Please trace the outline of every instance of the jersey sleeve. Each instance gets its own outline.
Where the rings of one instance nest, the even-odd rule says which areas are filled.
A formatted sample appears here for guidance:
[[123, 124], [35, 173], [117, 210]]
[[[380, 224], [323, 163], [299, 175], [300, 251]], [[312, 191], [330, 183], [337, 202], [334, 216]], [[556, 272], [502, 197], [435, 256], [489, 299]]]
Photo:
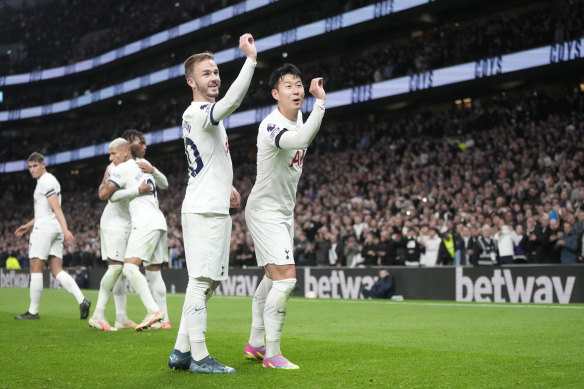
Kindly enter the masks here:
[[42, 182], [41, 191], [46, 198], [48, 198], [53, 195], [58, 194], [60, 190], [59, 188], [59, 184], [56, 178], [52, 176], [47, 176], [47, 178]]
[[117, 166], [112, 166], [109, 173], [108, 181], [111, 182], [116, 185], [116, 187], [120, 188], [125, 187], [126, 183], [127, 185], [127, 180], [124, 176], [125, 169], [124, 168], [123, 164], [121, 164]]
[[317, 99], [314, 104], [313, 110], [309, 118], [298, 131], [284, 131], [281, 129], [274, 137], [276, 147], [283, 149], [303, 149], [308, 147], [318, 132], [324, 115], [325, 109], [326, 101]]

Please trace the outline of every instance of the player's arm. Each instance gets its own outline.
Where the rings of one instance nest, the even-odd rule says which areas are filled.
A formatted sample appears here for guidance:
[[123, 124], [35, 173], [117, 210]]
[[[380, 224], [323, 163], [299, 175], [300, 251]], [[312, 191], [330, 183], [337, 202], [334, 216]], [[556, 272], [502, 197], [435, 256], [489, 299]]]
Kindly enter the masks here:
[[299, 131], [291, 132], [293, 131], [282, 130], [275, 138], [275, 143], [278, 148], [285, 149], [303, 149], [308, 147], [318, 132], [324, 115], [326, 102], [326, 94], [323, 88], [323, 78], [316, 78], [311, 81], [309, 92], [316, 98], [312, 112], [309, 118], [304, 124]]
[[59, 224], [64, 235], [65, 242], [72, 246], [75, 242], [75, 238], [68, 228], [67, 223], [60, 204], [59, 203], [58, 197], [55, 193], [47, 198], [48, 202], [56, 217]]
[[251, 34], [245, 34], [240, 37], [239, 48], [247, 57], [245, 62], [238, 76], [224, 96], [220, 101], [215, 104], [210, 112], [210, 120], [213, 125], [216, 125], [234, 111], [242, 102], [248, 89], [257, 63], [257, 50], [254, 43], [254, 39]]
[[18, 237], [19, 237], [31, 230], [34, 225], [34, 223], [35, 219], [33, 218], [25, 224], [18, 227], [14, 234]]
[[112, 195], [118, 188], [118, 186], [112, 181], [105, 181], [107, 182], [101, 184], [99, 188], [98, 195], [100, 200], [109, 200]]
[[238, 208], [240, 205], [241, 197], [238, 191], [232, 186], [230, 197], [230, 208]]
[[147, 195], [152, 194], [152, 186], [144, 180], [138, 187], [132, 188], [118, 189], [113, 192], [109, 198], [110, 201], [114, 202], [118, 202], [124, 200], [130, 200], [141, 195]]
[[151, 174], [154, 178], [157, 187], [163, 190], [167, 189], [169, 185], [168, 186], [168, 181], [165, 175], [146, 161], [136, 161], [136, 163], [140, 168], [143, 172]]

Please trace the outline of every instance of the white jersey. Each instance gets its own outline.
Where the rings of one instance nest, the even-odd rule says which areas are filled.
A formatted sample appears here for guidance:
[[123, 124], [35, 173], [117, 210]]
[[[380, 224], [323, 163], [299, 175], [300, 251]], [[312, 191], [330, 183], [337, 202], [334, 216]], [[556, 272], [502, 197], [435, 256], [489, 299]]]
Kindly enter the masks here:
[[129, 202], [129, 210], [131, 218], [131, 224], [133, 229], [148, 230], [168, 230], [164, 216], [160, 210], [157, 195], [157, 189], [154, 177], [150, 174], [143, 172], [139, 167], [134, 160], [129, 160], [112, 168], [110, 176], [107, 180], [112, 182], [119, 188], [133, 188], [137, 187], [144, 181], [151, 185], [153, 193], [150, 195], [141, 195], [134, 198]]
[[[285, 132], [297, 132], [304, 126], [302, 114], [299, 110], [296, 122], [286, 119], [276, 107], [260, 124], [257, 140], [257, 178], [247, 202], [246, 208], [261, 211], [269, 211], [276, 212], [275, 216], [293, 217], [293, 211], [295, 206], [297, 187], [302, 171], [303, 163], [306, 153], [306, 148], [295, 149], [291, 148], [280, 148], [279, 140]], [[312, 130], [315, 134], [319, 127], [324, 113], [324, 102], [320, 104], [321, 110], [311, 113], [317, 117], [321, 112], [320, 119], [310, 125], [317, 127]]]
[[230, 155], [227, 135], [222, 122], [216, 123], [212, 122], [211, 116], [215, 103], [203, 102], [192, 102], [183, 115], [183, 136], [188, 165], [189, 177], [185, 198], [182, 205], [182, 213], [206, 213], [229, 214], [230, 198], [233, 176], [232, 163]]
[[46, 172], [37, 179], [37, 184], [34, 193], [34, 229], [38, 231], [56, 233], [62, 232], [60, 225], [49, 203], [48, 198], [56, 194], [59, 204], [61, 204], [61, 188], [59, 183], [55, 177], [50, 173]]
[[[100, 221], [100, 228], [114, 230], [129, 230], [131, 227], [131, 218], [129, 208], [129, 203], [126, 199], [116, 202], [109, 201], [103, 211]], [[108, 167], [108, 180], [111, 176], [112, 170], [115, 166], [112, 162]]]
[[185, 196], [182, 206], [182, 213], [208, 213], [228, 215], [229, 211], [233, 174], [232, 166], [227, 135], [222, 120], [232, 113], [241, 103], [250, 84], [257, 61], [247, 58], [239, 74], [223, 98], [216, 103], [206, 102], [192, 102], [183, 115], [182, 129], [189, 174], [189, 178]]

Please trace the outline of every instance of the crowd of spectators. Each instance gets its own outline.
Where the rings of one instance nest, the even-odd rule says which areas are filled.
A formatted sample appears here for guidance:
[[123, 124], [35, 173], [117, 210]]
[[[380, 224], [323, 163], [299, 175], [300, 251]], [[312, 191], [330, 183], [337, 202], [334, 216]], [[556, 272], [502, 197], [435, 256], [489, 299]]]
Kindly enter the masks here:
[[[582, 261], [582, 233], [584, 229], [584, 146], [581, 135], [584, 131], [584, 92], [574, 89], [551, 94], [541, 90], [524, 92], [514, 96], [501, 95], [487, 99], [474, 99], [469, 107], [455, 107], [447, 111], [415, 111], [410, 113], [356, 117], [354, 121], [325, 122], [304, 160], [304, 172], [299, 184], [295, 217], [295, 258], [298, 265], [321, 266], [357, 266], [388, 265], [438, 266], [450, 264], [523, 263], [577, 263]], [[99, 266], [99, 218], [104, 206], [94, 195], [102, 172], [95, 172], [95, 180], [78, 181], [61, 178], [64, 211], [78, 240], [76, 246], [66, 250], [67, 265]], [[26, 260], [27, 239], [14, 237], [13, 231], [32, 216], [32, 178], [4, 181], [0, 258], [1, 262], [13, 251], [19, 259]], [[149, 156], [152, 162], [169, 175], [170, 189], [159, 196], [169, 227], [169, 243], [173, 267], [184, 266], [180, 220], [180, 210], [187, 175], [182, 155]], [[231, 255], [231, 266], [251, 266], [255, 264], [253, 243], [246, 228], [243, 209], [234, 210]], [[235, 171], [234, 182], [245, 204], [255, 178], [254, 162], [240, 162], [254, 145], [252, 138], [247, 145], [231, 145]]]
[[[429, 70], [549, 44], [563, 42], [584, 36], [584, 22], [580, 16], [584, 11], [584, 0], [570, 1], [564, 0], [559, 3], [544, 2], [544, 6], [534, 9], [526, 8], [512, 17], [505, 13], [492, 15], [485, 18], [475, 18], [457, 23], [446, 22], [421, 32], [414, 38], [406, 39], [402, 36], [378, 43], [373, 39], [364, 47], [359, 45], [357, 50], [344, 52], [341, 57], [335, 55], [310, 63], [298, 64], [308, 80], [317, 76], [324, 76], [327, 90], [331, 91], [397, 77], [419, 73]], [[143, 64], [135, 66], [124, 66], [51, 89], [32, 94], [18, 94], [6, 96], [3, 109], [11, 109], [42, 105], [80, 96], [89, 91], [93, 91], [179, 63], [195, 51], [207, 50], [216, 51], [234, 47], [233, 37], [238, 35], [238, 31], [230, 31], [215, 39], [204, 39], [205, 47], [174, 49], [149, 59], [147, 69]], [[276, 22], [271, 19], [248, 27], [257, 38], [287, 29], [289, 23], [294, 22], [289, 27], [297, 26], [330, 14], [341, 13], [346, 7], [327, 8], [321, 5], [320, 9], [309, 12], [295, 12], [291, 15], [287, 14]], [[256, 78], [241, 108], [245, 109], [273, 103], [266, 89], [267, 79], [260, 80]], [[359, 7], [361, 3], [348, 2], [348, 7]], [[385, 30], [381, 29], [376, 35], [383, 35]]]
[[[449, 24], [427, 31], [423, 37], [399, 43], [387, 43], [377, 47], [368, 47], [341, 59], [333, 58], [316, 63], [298, 64], [307, 80], [317, 76], [324, 76], [327, 91], [354, 86], [467, 61], [483, 57], [573, 38], [584, 34], [582, 20], [578, 16], [583, 9], [584, 1], [574, 1], [561, 7], [540, 9], [520, 14], [513, 18], [502, 16], [493, 16], [486, 20], [478, 20], [457, 26]], [[164, 98], [135, 107], [129, 108], [124, 105], [112, 105], [111, 113], [96, 120], [88, 115], [75, 120], [66, 120], [49, 125], [51, 131], [39, 131], [38, 125], [32, 124], [28, 127], [12, 131], [5, 129], [1, 134], [5, 146], [0, 151], [0, 162], [23, 159], [22, 151], [32, 144], [41, 144], [44, 152], [57, 152], [109, 141], [111, 137], [127, 128], [139, 128], [147, 132], [180, 125], [182, 112], [188, 104], [188, 96], [185, 92], [184, 99]], [[257, 76], [240, 108], [242, 110], [273, 104], [267, 85], [267, 81]], [[93, 77], [87, 82], [96, 82]], [[91, 137], [86, 136], [91, 131]]]

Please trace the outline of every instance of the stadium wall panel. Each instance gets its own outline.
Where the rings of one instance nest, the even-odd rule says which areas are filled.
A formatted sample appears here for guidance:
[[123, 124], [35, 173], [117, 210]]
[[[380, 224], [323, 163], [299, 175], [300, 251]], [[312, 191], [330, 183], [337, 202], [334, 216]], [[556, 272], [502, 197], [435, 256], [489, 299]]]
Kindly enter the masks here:
[[[584, 303], [584, 265], [521, 265], [500, 267], [455, 267], [421, 268], [395, 267], [390, 268], [396, 283], [395, 295], [402, 295], [404, 299], [427, 300], [441, 300], [465, 302], [528, 303]], [[334, 298], [359, 299], [361, 289], [371, 287], [377, 278], [379, 268], [360, 268], [356, 269], [342, 268], [306, 268], [298, 267], [297, 272], [297, 284], [292, 296], [311, 296], [321, 298]], [[264, 272], [258, 268], [231, 268], [229, 278], [222, 283], [215, 293], [222, 295], [252, 296]], [[185, 292], [188, 279], [186, 269], [163, 269], [163, 275], [168, 291]], [[31, 275], [26, 271], [8, 271], [0, 268], [0, 287], [15, 287], [28, 288]], [[98, 289], [105, 269], [89, 269], [88, 289]], [[44, 275], [44, 286], [51, 288], [62, 288], [46, 269]]]

